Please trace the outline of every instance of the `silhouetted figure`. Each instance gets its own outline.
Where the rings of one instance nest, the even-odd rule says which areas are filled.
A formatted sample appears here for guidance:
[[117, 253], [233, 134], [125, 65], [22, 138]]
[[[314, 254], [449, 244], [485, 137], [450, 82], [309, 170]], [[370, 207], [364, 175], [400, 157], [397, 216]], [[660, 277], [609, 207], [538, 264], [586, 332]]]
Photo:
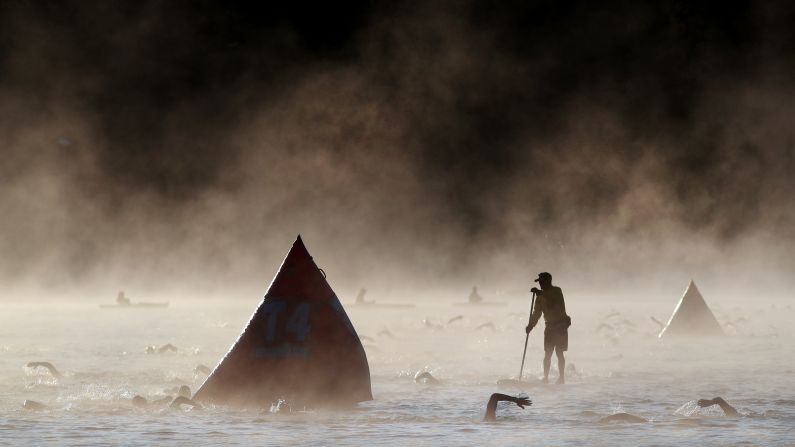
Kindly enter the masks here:
[[373, 301], [366, 301], [365, 298], [367, 292], [367, 288], [361, 288], [358, 293], [356, 299], [355, 303], [358, 304], [372, 304], [375, 302]]
[[649, 422], [647, 419], [627, 413], [617, 413], [612, 415], [607, 416], [601, 419], [600, 422], [605, 423], [617, 422], [626, 423], [642, 423]]
[[50, 408], [46, 405], [36, 401], [30, 400], [25, 400], [22, 405], [25, 410], [32, 411], [44, 411], [49, 409]]
[[54, 367], [54, 365], [49, 362], [30, 362], [25, 365], [29, 368], [34, 368], [41, 367], [47, 369], [52, 376], [58, 378], [62, 377], [61, 373]]
[[125, 296], [124, 291], [119, 291], [117, 295], [116, 301], [118, 305], [123, 306], [128, 306], [131, 304], [131, 300]]
[[541, 272], [536, 280], [542, 289], [533, 288], [532, 290], [537, 296], [533, 312], [526, 330], [528, 334], [534, 328], [543, 313], [545, 322], [544, 341], [545, 356], [543, 361], [544, 371], [544, 382], [548, 384], [548, 379], [551, 362], [551, 358], [553, 351], [557, 354], [559, 375], [557, 383], [562, 385], [565, 381], [565, 358], [563, 353], [568, 349], [568, 328], [571, 323], [570, 317], [566, 314], [564, 297], [560, 288], [552, 285], [552, 275], [546, 272]]
[[423, 383], [429, 385], [437, 385], [441, 382], [430, 374], [432, 373], [426, 371], [424, 372], [418, 371], [414, 378], [415, 383]]
[[473, 304], [479, 303], [483, 301], [483, 297], [479, 295], [478, 291], [476, 286], [473, 286], [471, 293], [470, 292], [468, 303]]
[[487, 405], [486, 412], [484, 416], [484, 421], [496, 421], [496, 410], [498, 402], [503, 401], [513, 402], [522, 409], [526, 406], [531, 406], [532, 402], [527, 398], [510, 396], [499, 393], [495, 393], [491, 395]]
[[697, 403], [699, 407], [705, 408], [714, 405], [718, 405], [723, 411], [726, 416], [735, 417], [740, 415], [738, 411], [734, 407], [729, 404], [721, 397], [716, 397], [712, 399], [699, 399]]

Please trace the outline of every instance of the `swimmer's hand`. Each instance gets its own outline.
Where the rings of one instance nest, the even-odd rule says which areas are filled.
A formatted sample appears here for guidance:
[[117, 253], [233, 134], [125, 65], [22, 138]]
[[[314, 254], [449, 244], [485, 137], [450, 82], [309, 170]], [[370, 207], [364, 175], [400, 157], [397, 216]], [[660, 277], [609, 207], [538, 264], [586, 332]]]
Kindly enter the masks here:
[[527, 398], [521, 397], [514, 397], [513, 400], [516, 404], [518, 406], [523, 409], [524, 409], [525, 406], [530, 406], [532, 405], [532, 401]]

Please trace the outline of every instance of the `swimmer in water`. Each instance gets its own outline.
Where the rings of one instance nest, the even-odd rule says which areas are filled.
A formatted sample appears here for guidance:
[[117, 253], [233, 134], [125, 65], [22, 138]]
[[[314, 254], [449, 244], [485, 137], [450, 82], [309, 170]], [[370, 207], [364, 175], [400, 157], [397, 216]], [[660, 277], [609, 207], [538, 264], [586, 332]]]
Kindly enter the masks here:
[[36, 368], [41, 367], [47, 369], [52, 376], [58, 378], [62, 377], [61, 373], [54, 367], [54, 365], [49, 362], [30, 362], [25, 365], [29, 368]]
[[179, 390], [177, 397], [173, 399], [169, 396], [149, 402], [143, 397], [139, 395], [134, 396], [132, 400], [132, 405], [141, 408], [152, 406], [160, 406], [169, 405], [170, 408], [180, 408], [181, 405], [188, 405], [194, 408], [200, 409], [204, 408], [200, 404], [190, 399], [191, 391], [187, 385], [182, 385]]
[[486, 412], [484, 416], [484, 421], [488, 421], [491, 422], [496, 421], [496, 410], [498, 402], [503, 401], [513, 402], [522, 409], [526, 406], [531, 406], [532, 402], [527, 398], [510, 396], [499, 393], [495, 393], [491, 395], [487, 405]]
[[462, 315], [458, 315], [448, 320], [448, 325], [453, 323], [454, 322], [458, 321], [463, 320], [464, 316]]
[[284, 399], [280, 398], [275, 402], [271, 404], [270, 413], [288, 413], [293, 412], [288, 402]]
[[169, 343], [158, 348], [154, 346], [146, 346], [146, 354], [153, 354], [155, 353], [162, 354], [166, 352], [176, 352], [179, 350], [175, 346]]
[[436, 330], [440, 330], [444, 329], [441, 325], [433, 323], [427, 318], [423, 320], [423, 324], [424, 322], [425, 327], [430, 328]]
[[196, 409], [203, 409], [202, 405], [187, 397], [182, 396], [178, 396], [170, 403], [170, 408], [174, 408], [178, 409], [182, 405], [188, 405]]
[[718, 405], [722, 409], [725, 415], [731, 417], [736, 417], [741, 415], [734, 407], [729, 404], [721, 397], [716, 397], [712, 399], [699, 399], [697, 402], [698, 406], [702, 408], [711, 407], [709, 406]]
[[489, 330], [495, 331], [496, 329], [495, 325], [491, 322], [487, 322], [480, 325], [475, 328], [476, 332], [477, 330], [486, 329], [491, 329]]
[[415, 383], [423, 383], [429, 385], [437, 385], [441, 382], [430, 374], [432, 373], [426, 371], [422, 372], [418, 371], [414, 378]]
[[[733, 417], [741, 416], [740, 414], [734, 407], [729, 404], [721, 397], [716, 397], [712, 399], [699, 399], [697, 403], [699, 407], [704, 408], [717, 405], [721, 408], [726, 416]], [[605, 423], [615, 422], [632, 423], [639, 423], [650, 422], [647, 419], [627, 413], [618, 413], [600, 419], [600, 422]]]
[[166, 397], [149, 402], [143, 397], [139, 395], [133, 396], [132, 403], [134, 407], [143, 408], [152, 406], [156, 407], [168, 405], [171, 408], [180, 408], [181, 405], [188, 405], [199, 410], [203, 408], [200, 404], [190, 399], [183, 396], [178, 396], [172, 400], [172, 397]]
[[622, 412], [610, 415], [600, 419], [600, 422], [605, 423], [619, 422], [622, 423], [642, 423], [649, 422], [647, 419], [627, 413]]
[[615, 329], [613, 326], [605, 323], [601, 323], [597, 328], [597, 332], [601, 331], [602, 329], [606, 329], [610, 331], [614, 331]]
[[50, 409], [48, 408], [51, 408], [46, 405], [36, 401], [30, 400], [25, 400], [22, 405], [25, 410], [32, 411], [44, 411]]

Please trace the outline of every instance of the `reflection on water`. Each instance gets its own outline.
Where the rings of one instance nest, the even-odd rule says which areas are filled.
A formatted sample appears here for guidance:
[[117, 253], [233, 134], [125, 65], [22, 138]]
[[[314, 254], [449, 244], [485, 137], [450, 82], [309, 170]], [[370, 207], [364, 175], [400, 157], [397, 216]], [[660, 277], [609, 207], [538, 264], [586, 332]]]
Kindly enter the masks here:
[[[731, 444], [778, 445], [795, 443], [795, 398], [791, 390], [794, 335], [788, 324], [793, 311], [761, 307], [715, 306], [719, 320], [730, 323], [734, 336], [690, 345], [672, 341], [660, 342], [654, 335], [657, 327], [649, 315], [665, 316], [671, 303], [598, 305], [570, 298], [567, 307], [576, 320], [571, 329], [568, 384], [563, 386], [532, 384], [526, 390], [534, 404], [523, 411], [513, 404], [500, 403], [497, 423], [481, 423], [488, 396], [494, 392], [518, 393], [522, 390], [498, 390], [495, 381], [517, 375], [523, 345], [527, 303], [516, 301], [505, 307], [468, 309], [441, 302], [396, 310], [348, 309], [349, 315], [365, 343], [372, 374], [374, 399], [347, 412], [299, 411], [290, 414], [210, 408], [200, 411], [132, 407], [130, 401], [136, 393], [151, 401], [172, 394], [184, 383], [196, 390], [206, 375], [195, 368], [200, 364], [213, 367], [236, 337], [257, 303], [178, 302], [166, 310], [135, 311], [103, 310], [93, 305], [2, 305], [0, 325], [0, 438], [9, 443], [35, 442], [80, 445], [97, 442], [131, 445], [174, 444], [340, 444], [509, 445], [534, 443], [565, 445]], [[746, 416], [727, 419], [717, 407], [698, 408], [696, 399], [723, 396]], [[526, 371], [535, 377], [541, 374], [541, 332], [531, 334]], [[623, 411], [651, 421], [643, 424], [598, 423], [605, 416]], [[45, 368], [25, 366], [30, 361], [51, 361], [63, 376], [54, 378]], [[414, 383], [417, 371], [429, 371], [442, 383], [435, 385]], [[40, 412], [24, 411], [21, 403], [28, 398], [50, 407]], [[170, 344], [178, 351], [146, 354], [146, 347]], [[603, 309], [622, 309], [617, 316]]]

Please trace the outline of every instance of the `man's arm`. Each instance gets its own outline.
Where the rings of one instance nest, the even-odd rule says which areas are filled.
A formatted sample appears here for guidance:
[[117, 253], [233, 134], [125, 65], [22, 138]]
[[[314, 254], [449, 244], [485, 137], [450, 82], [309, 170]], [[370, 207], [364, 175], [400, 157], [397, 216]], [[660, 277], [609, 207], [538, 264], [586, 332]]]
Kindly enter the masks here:
[[699, 399], [697, 403], [701, 408], [708, 407], [714, 405], [718, 405], [724, 412], [726, 416], [734, 417], [735, 416], [739, 416], [739, 412], [735, 408], [729, 404], [721, 397], [716, 397], [712, 399]]
[[495, 393], [490, 396], [484, 418], [485, 421], [496, 421], [496, 410], [498, 402], [505, 401], [513, 402], [521, 408], [532, 405], [532, 402], [527, 398], [509, 396], [501, 393]]
[[543, 298], [540, 296], [540, 291], [536, 292], [539, 289], [533, 288], [532, 291], [534, 291], [537, 296], [534, 305], [533, 311], [531, 314], [528, 326], [526, 328], [526, 333], [529, 333], [535, 326], [539, 320], [542, 314], [542, 307], [541, 302]]

